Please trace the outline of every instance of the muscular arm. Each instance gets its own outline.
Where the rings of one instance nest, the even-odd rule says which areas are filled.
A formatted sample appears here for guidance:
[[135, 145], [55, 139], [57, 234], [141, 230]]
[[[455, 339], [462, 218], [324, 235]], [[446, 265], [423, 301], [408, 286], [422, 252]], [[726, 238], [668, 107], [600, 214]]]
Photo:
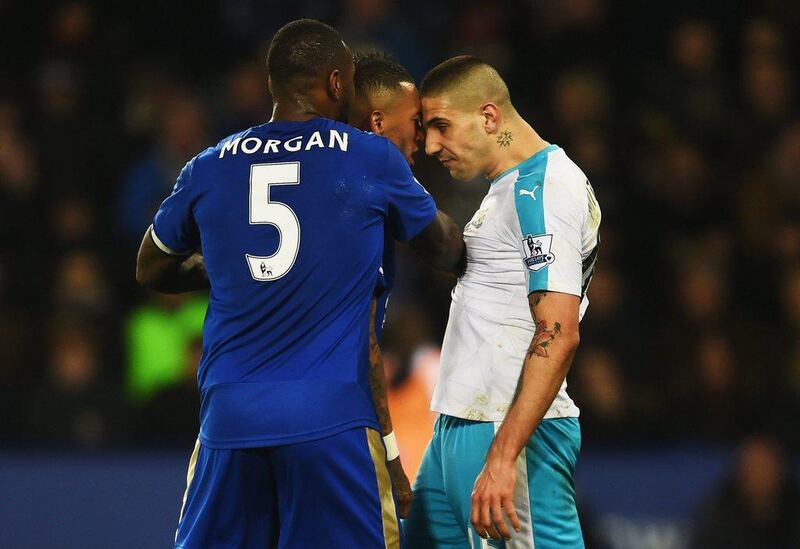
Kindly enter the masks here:
[[555, 398], [567, 374], [579, 342], [579, 297], [569, 294], [540, 291], [529, 294], [529, 304], [536, 331], [525, 358], [512, 404], [490, 447], [484, 467], [475, 482], [472, 497], [471, 521], [477, 533], [483, 537], [511, 539], [511, 534], [505, 521], [504, 514], [508, 516], [515, 530], [519, 531], [520, 523], [514, 506], [513, 497], [516, 480], [516, 460]]
[[[383, 437], [393, 432], [388, 402], [385, 372], [380, 348], [375, 331], [375, 319], [377, 308], [377, 301], [374, 297], [371, 302], [370, 313], [370, 327], [369, 360], [370, 365], [369, 376], [373, 402]], [[399, 457], [387, 462], [387, 466], [397, 501], [399, 513], [402, 519], [407, 516], [413, 499], [413, 495], [408, 477], [405, 473]]]
[[466, 267], [466, 249], [461, 230], [455, 222], [445, 213], [437, 210], [437, 215], [431, 223], [417, 236], [408, 243], [425, 262], [437, 269], [447, 271], [460, 276]]
[[573, 295], [541, 291], [530, 294], [529, 301], [532, 317], [536, 325], [536, 331], [527, 353], [511, 407], [496, 436], [489, 453], [489, 457], [513, 462], [525, 446], [555, 398], [569, 370], [579, 342], [579, 314], [580, 298]]
[[202, 255], [197, 253], [187, 256], [180, 256], [170, 255], [162, 251], [155, 243], [152, 237], [150, 228], [148, 228], [143, 239], [137, 256], [136, 279], [139, 284], [156, 291], [164, 293], [178, 293], [209, 289], [210, 286]]
[[388, 404], [385, 373], [380, 347], [378, 343], [375, 331], [375, 318], [377, 307], [377, 301], [374, 297], [371, 302], [370, 313], [369, 361], [370, 368], [369, 373], [370, 386], [374, 405], [383, 436], [390, 434], [393, 430]]

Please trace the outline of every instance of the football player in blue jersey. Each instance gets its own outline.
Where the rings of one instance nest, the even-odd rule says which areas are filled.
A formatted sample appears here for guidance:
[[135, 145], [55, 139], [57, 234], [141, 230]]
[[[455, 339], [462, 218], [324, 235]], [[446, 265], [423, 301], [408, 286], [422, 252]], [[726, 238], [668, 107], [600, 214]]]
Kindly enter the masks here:
[[368, 353], [370, 306], [381, 261], [386, 227], [396, 240], [407, 241], [428, 262], [441, 269], [456, 270], [465, 251], [459, 228], [446, 216], [438, 212], [432, 198], [414, 178], [402, 153], [386, 139], [345, 126], [354, 93], [352, 55], [336, 30], [317, 21], [300, 19], [279, 29], [270, 46], [266, 65], [274, 104], [272, 120], [223, 139], [188, 162], [145, 235], [137, 259], [137, 281], [153, 289], [170, 293], [210, 288], [210, 302], [203, 333], [203, 353], [197, 376], [201, 395], [200, 434], [190, 461], [175, 547], [382, 548], [400, 546], [398, 518], [370, 386]]
[[[415, 154], [423, 137], [420, 121], [421, 108], [419, 95], [414, 79], [406, 69], [384, 52], [371, 51], [355, 54], [355, 99], [350, 115], [350, 123], [358, 128], [387, 138], [401, 151], [409, 164], [413, 166]], [[380, 347], [386, 310], [395, 275], [395, 248], [391, 230], [387, 228], [382, 259], [371, 310], [370, 355], [370, 376], [374, 403], [384, 439], [388, 439], [387, 448], [390, 452], [388, 466], [401, 518], [405, 518], [413, 499], [410, 483], [403, 469], [396, 446], [388, 404], [386, 383]]]

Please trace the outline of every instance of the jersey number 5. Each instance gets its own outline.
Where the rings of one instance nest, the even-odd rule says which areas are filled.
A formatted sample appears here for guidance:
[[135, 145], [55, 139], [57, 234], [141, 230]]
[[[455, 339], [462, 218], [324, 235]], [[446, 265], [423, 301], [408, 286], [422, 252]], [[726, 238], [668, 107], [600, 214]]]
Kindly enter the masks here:
[[295, 212], [286, 204], [270, 200], [270, 187], [276, 185], [299, 185], [300, 162], [289, 162], [285, 163], [257, 164], [251, 166], [250, 178], [249, 219], [250, 224], [268, 224], [276, 227], [280, 236], [277, 249], [271, 256], [260, 256], [245, 254], [252, 277], [258, 281], [271, 281], [279, 279], [289, 272], [294, 264], [299, 250], [300, 238], [300, 225]]

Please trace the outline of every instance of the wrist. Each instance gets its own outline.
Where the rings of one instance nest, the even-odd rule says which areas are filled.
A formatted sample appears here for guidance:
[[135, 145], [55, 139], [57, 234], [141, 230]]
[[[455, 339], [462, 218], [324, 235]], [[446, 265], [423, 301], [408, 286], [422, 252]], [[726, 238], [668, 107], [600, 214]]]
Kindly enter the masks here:
[[513, 464], [522, 450], [521, 446], [518, 450], [516, 447], [517, 445], [505, 438], [507, 437], [499, 436], [493, 443], [487, 455], [487, 463], [492, 462], [502, 464]]
[[383, 437], [383, 440], [386, 451], [386, 460], [387, 462], [395, 460], [399, 457], [399, 450], [394, 432], [392, 431], [387, 435]]

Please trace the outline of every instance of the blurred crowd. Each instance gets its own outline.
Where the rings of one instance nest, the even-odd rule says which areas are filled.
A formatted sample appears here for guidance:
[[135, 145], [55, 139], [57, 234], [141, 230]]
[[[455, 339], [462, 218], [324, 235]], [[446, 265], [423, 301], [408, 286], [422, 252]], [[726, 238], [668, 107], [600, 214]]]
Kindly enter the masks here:
[[[515, 106], [546, 140], [561, 145], [589, 176], [604, 212], [600, 261], [589, 293], [591, 305], [582, 325], [582, 343], [569, 378], [572, 395], [582, 410], [584, 448], [682, 442], [731, 446], [751, 435], [769, 437], [763, 447], [792, 452], [800, 449], [800, 432], [790, 419], [800, 414], [800, 123], [797, 87], [800, 15], [793, 0], [769, 0], [749, 6], [724, 2], [623, 3], [606, 0], [435, 2], [428, 0], [255, 1], [171, 3], [105, 3], [76, 1], [0, 5], [0, 445], [92, 448], [153, 445], [187, 448], [196, 435], [198, 398], [194, 386], [206, 297], [152, 295], [134, 285], [137, 244], [181, 167], [191, 156], [236, 130], [266, 121], [271, 114], [263, 61], [271, 34], [289, 19], [310, 15], [335, 25], [354, 50], [377, 47], [389, 51], [419, 79], [432, 66], [451, 55], [470, 53], [492, 62], [507, 79]], [[431, 419], [426, 409], [454, 279], [431, 272], [402, 247], [397, 288], [390, 302], [385, 339], [394, 413], [412, 425]], [[454, 183], [436, 163], [422, 158], [416, 170], [441, 207], [463, 225], [473, 214], [488, 186], [485, 181]]]

